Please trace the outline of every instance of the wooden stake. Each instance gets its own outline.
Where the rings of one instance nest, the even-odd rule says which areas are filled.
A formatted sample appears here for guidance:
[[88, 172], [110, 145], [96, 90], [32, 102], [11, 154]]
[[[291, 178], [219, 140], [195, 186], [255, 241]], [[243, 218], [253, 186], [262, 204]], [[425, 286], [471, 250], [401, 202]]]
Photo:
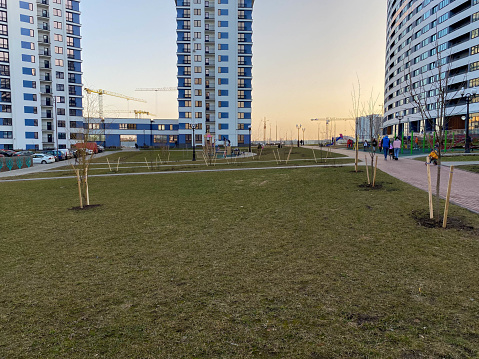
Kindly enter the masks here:
[[275, 151], [273, 148], [273, 152], [275, 159], [276, 163], [279, 164], [278, 161], [278, 159]]
[[88, 176], [88, 168], [86, 168], [85, 171], [85, 180], [86, 196], [87, 206], [91, 205], [90, 204], [89, 195]]
[[445, 209], [443, 223], [443, 228], [446, 228], [447, 226], [448, 213], [449, 209], [450, 199], [452, 185], [452, 181], [453, 177], [454, 166], [451, 166], [450, 169], [450, 174], [448, 187], [446, 199]]
[[375, 165], [374, 172], [373, 181], [373, 185], [371, 186], [375, 187], [376, 177], [377, 173], [378, 157], [379, 156], [375, 156]]
[[83, 204], [81, 190], [81, 182], [80, 178], [79, 171], [77, 168], [75, 171], [77, 176], [78, 188], [80, 203], [80, 208], [84, 209], [83, 208]]
[[313, 149], [312, 149], [315, 162], [316, 163], [318, 163], [315, 153], [314, 147]]
[[286, 162], [286, 164], [288, 164], [290, 157], [293, 147], [290, 147], [290, 149]]
[[430, 219], [433, 219], [434, 217], [433, 209], [432, 190], [431, 173], [430, 168], [430, 164], [427, 164], [428, 183], [429, 201]]
[[366, 154], [365, 156], [365, 161], [367, 176], [368, 181], [368, 185], [370, 185], [370, 178], [369, 173], [368, 162]]
[[120, 157], [119, 157], [117, 162], [117, 166], [116, 171], [117, 173], [119, 171]]
[[147, 166], [147, 167], [150, 171], [150, 167], [148, 162], [145, 156], [145, 162]]
[[107, 157], [107, 161], [109, 168], [110, 172], [112, 172], [112, 171], [109, 160]]

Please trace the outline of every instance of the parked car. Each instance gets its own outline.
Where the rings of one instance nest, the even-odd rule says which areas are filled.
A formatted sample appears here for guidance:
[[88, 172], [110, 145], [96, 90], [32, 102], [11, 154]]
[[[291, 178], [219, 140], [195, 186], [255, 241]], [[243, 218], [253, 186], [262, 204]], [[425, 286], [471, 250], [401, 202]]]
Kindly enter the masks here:
[[55, 150], [47, 150], [42, 152], [45, 154], [53, 155], [56, 159], [56, 161], [60, 161], [65, 160], [65, 156], [64, 155], [61, 151]]
[[34, 152], [30, 151], [21, 151], [16, 154], [19, 156], [33, 156], [34, 154]]
[[65, 160], [66, 159], [69, 159], [73, 157], [73, 155], [71, 151], [67, 149], [59, 149], [59, 153], [60, 151], [63, 155]]
[[9, 150], [0, 150], [0, 153], [4, 155], [6, 157], [11, 157], [15, 155], [16, 153], [15, 151]]
[[54, 163], [55, 161], [55, 156], [47, 154], [38, 153], [33, 155], [33, 163], [36, 164], [41, 164]]
[[100, 153], [104, 151], [104, 146], [100, 145], [97, 146], [98, 150], [98, 153]]

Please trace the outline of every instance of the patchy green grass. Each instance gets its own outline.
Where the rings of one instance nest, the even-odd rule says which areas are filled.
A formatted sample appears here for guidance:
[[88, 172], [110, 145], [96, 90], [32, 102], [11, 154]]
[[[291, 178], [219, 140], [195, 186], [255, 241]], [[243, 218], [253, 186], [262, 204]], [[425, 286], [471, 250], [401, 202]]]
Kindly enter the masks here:
[[[206, 164], [201, 151], [197, 151], [197, 161], [192, 162], [192, 151], [180, 150], [164, 151], [156, 151], [150, 150], [117, 152], [109, 156], [93, 158], [88, 172], [95, 175], [113, 173], [138, 173], [152, 171], [187, 171], [211, 169], [272, 167], [283, 166], [328, 165], [332, 166], [353, 163], [354, 161], [340, 154], [318, 150], [314, 152], [310, 149], [288, 147], [279, 150], [279, 156], [276, 149], [268, 148], [258, 152], [256, 157], [217, 159], [216, 164]], [[64, 166], [37, 173], [16, 176], [14, 179], [65, 177], [74, 175], [73, 169], [69, 166]], [[185, 156], [189, 160], [181, 160]]]
[[[470, 155], [443, 155], [442, 157], [442, 161], [447, 162], [462, 162], [475, 161], [479, 161], [479, 154], [472, 154]], [[415, 158], [415, 160], [422, 161], [424, 161], [426, 156], [427, 157], [429, 153], [424, 155], [424, 157], [419, 157]]]
[[462, 165], [456, 168], [472, 172], [479, 173], [479, 165]]
[[[427, 194], [398, 181], [381, 172], [377, 175], [383, 189], [368, 191], [358, 187], [366, 181], [364, 174], [352, 173], [350, 168], [271, 170], [233, 173], [173, 174], [90, 179], [92, 203], [103, 206], [85, 211], [68, 210], [77, 204], [75, 180], [0, 183], [0, 202], [8, 215], [0, 225], [0, 357], [9, 358], [387, 358], [464, 358], [479, 356], [479, 280], [477, 274], [479, 263], [478, 231], [430, 229], [419, 226], [411, 216], [413, 210], [427, 211]], [[479, 229], [479, 216], [452, 205], [451, 214]]]

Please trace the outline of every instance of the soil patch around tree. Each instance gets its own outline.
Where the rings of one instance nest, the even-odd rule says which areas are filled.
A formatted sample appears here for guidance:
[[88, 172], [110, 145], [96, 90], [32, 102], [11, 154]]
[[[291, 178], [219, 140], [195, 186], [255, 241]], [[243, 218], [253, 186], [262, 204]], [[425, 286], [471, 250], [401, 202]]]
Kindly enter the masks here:
[[[436, 221], [436, 219], [431, 219], [428, 213], [423, 212], [419, 211], [412, 211], [411, 217], [416, 221], [418, 225], [428, 228], [442, 228], [443, 221]], [[447, 229], [452, 229], [461, 231], [476, 232], [479, 236], [479, 229], [467, 223], [464, 218], [460, 217], [453, 216], [449, 216], [447, 222]]]
[[81, 206], [75, 207], [70, 208], [70, 210], [75, 211], [84, 211], [89, 210], [103, 206], [100, 204], [97, 204], [93, 205], [83, 206], [83, 208], [79, 207]]

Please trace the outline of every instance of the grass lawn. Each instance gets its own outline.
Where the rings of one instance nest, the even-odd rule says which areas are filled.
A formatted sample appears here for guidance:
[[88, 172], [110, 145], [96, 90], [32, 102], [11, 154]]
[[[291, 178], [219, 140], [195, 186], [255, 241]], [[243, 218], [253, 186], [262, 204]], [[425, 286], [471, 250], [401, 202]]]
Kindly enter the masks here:
[[462, 165], [456, 168], [472, 172], [479, 173], [479, 165]]
[[103, 206], [85, 211], [68, 210], [77, 204], [76, 181], [65, 179], [47, 181], [0, 183], [0, 202], [6, 215], [0, 226], [0, 358], [418, 358], [469, 358], [479, 356], [479, 243], [478, 238], [479, 216], [454, 206], [451, 215], [462, 218], [477, 231], [430, 229], [419, 226], [411, 216], [413, 210], [427, 211], [427, 194], [380, 172], [378, 176], [383, 190], [367, 191], [357, 187], [365, 181], [365, 173], [355, 174], [349, 168], [268, 170], [257, 172], [153, 175], [115, 178], [91, 178], [91, 202]]
[[[248, 168], [282, 166], [299, 166], [320, 164], [325, 165], [340, 165], [355, 162], [340, 154], [317, 150], [313, 153], [311, 149], [286, 147], [279, 150], [279, 158], [275, 148], [267, 148], [257, 153], [256, 157], [218, 159], [215, 166], [207, 166], [201, 151], [197, 151], [197, 161], [192, 161], [192, 151], [186, 150], [157, 151], [153, 150], [131, 151], [120, 151], [107, 156], [94, 158], [89, 169], [89, 174], [106, 174], [111, 173], [108, 164], [107, 157], [113, 172], [116, 172], [119, 158], [118, 173], [135, 173], [153, 171], [181, 171], [230, 168]], [[16, 176], [16, 178], [43, 178], [71, 176], [75, 174], [70, 166], [64, 166], [37, 173]]]
[[[442, 157], [442, 161], [447, 162], [462, 162], [475, 161], [479, 161], [479, 154], [473, 154], [471, 155], [443, 155]], [[425, 159], [428, 155], [429, 153], [424, 155], [424, 157], [418, 157], [414, 159], [420, 161], [425, 161]]]

